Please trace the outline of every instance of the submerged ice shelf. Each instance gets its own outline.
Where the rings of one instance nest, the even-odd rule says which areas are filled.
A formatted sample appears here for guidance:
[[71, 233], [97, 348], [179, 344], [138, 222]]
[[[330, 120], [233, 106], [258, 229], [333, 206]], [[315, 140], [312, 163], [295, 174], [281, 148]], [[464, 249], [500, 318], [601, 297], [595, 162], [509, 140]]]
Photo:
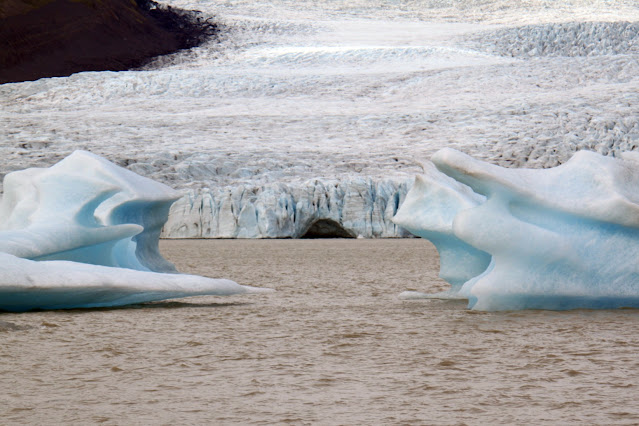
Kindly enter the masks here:
[[415, 292], [402, 293], [402, 298], [425, 298], [434, 297], [467, 298], [471, 309], [483, 310], [554, 309], [639, 307], [639, 153], [626, 152], [617, 159], [586, 151], [577, 152], [566, 164], [550, 169], [508, 169], [482, 162], [453, 149], [444, 149], [433, 155], [431, 167], [425, 167], [426, 174], [418, 178], [394, 220], [397, 224], [434, 243], [441, 255], [441, 277], [453, 285], [449, 292], [431, 295]]
[[33, 168], [8, 174], [4, 180], [4, 196], [0, 205], [0, 310], [23, 311], [40, 308], [47, 309], [112, 306], [196, 295], [227, 295], [261, 291], [254, 288], [239, 285], [233, 281], [178, 274], [173, 265], [162, 257], [158, 248], [158, 238], [172, 204], [180, 195], [168, 187], [121, 168], [100, 157], [84, 151], [77, 151], [51, 168]]

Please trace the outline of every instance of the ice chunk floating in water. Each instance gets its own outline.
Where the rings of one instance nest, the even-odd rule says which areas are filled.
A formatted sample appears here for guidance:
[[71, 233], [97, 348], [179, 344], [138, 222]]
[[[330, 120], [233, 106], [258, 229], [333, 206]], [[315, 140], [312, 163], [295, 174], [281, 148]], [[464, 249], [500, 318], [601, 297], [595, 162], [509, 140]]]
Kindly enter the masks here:
[[232, 281], [177, 274], [173, 265], [159, 254], [158, 239], [170, 207], [180, 194], [163, 185], [119, 167], [89, 152], [77, 151], [57, 164], [47, 169], [29, 169], [8, 174], [4, 181], [4, 196], [0, 205], [0, 310], [23, 311], [39, 308], [46, 309], [111, 306], [197, 295], [228, 295], [261, 291], [251, 287], [242, 286]]
[[415, 292], [402, 293], [403, 298], [436, 297], [468, 298], [471, 309], [483, 310], [554, 309], [639, 307], [639, 153], [625, 152], [617, 159], [585, 151], [578, 152], [566, 164], [550, 169], [507, 169], [479, 161], [452, 149], [444, 149], [434, 155], [431, 163], [425, 167], [426, 175], [418, 178], [394, 219], [396, 223], [417, 235], [431, 240], [440, 252], [441, 264], [440, 276], [452, 284], [452, 289], [444, 294], [429, 295]]

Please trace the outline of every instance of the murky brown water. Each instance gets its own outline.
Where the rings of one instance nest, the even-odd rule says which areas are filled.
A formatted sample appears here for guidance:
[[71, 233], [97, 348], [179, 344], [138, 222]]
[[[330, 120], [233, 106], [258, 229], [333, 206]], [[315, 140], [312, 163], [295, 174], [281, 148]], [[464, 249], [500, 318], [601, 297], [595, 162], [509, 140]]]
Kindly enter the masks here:
[[432, 292], [445, 286], [437, 278], [437, 256], [424, 240], [326, 240], [200, 241], [162, 241], [162, 250], [182, 271], [235, 279], [239, 283], [277, 288], [274, 294], [225, 298], [203, 297], [124, 308], [0, 314], [0, 424], [14, 424], [312, 424], [639, 424], [639, 310], [550, 312], [476, 313], [465, 310], [465, 303], [446, 301], [400, 301], [396, 295], [409, 288]]

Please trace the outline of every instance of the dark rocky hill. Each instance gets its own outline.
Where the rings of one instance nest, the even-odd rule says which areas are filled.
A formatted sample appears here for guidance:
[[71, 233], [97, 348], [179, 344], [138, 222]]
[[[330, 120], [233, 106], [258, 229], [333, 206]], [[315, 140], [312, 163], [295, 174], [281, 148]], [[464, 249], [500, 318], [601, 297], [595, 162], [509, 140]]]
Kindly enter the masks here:
[[141, 66], [153, 57], [196, 46], [216, 33], [216, 26], [194, 12], [183, 11], [160, 5], [149, 0], [0, 0], [0, 83], [34, 80], [45, 77], [67, 76], [76, 72], [106, 70], [121, 71]]

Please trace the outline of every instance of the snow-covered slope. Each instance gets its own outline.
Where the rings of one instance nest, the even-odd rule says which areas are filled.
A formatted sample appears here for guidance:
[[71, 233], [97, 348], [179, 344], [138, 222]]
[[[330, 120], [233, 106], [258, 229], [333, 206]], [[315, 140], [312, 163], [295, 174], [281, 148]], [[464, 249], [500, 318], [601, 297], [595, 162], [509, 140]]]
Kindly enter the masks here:
[[[328, 190], [329, 204], [388, 206], [395, 193], [361, 188], [397, 187], [401, 198], [407, 181], [423, 171], [420, 162], [442, 147], [453, 147], [483, 160], [504, 166], [551, 167], [565, 162], [576, 150], [589, 149], [610, 156], [639, 147], [639, 63], [637, 27], [639, 11], [634, 2], [581, 1], [553, 2], [538, 0], [526, 2], [411, 1], [398, 4], [378, 1], [260, 2], [234, 0], [226, 2], [175, 0], [173, 5], [214, 15], [225, 30], [223, 39], [181, 54], [159, 59], [143, 71], [114, 73], [100, 72], [0, 86], [0, 153], [4, 160], [0, 174], [32, 166], [49, 166], [76, 149], [89, 150], [142, 175], [162, 182], [186, 194], [173, 209], [164, 236], [302, 236], [308, 220], [342, 218], [340, 225], [351, 234], [367, 236], [399, 235], [381, 213], [371, 219], [371, 207], [330, 215], [312, 204], [315, 196], [338, 183], [339, 191]], [[295, 207], [295, 221], [289, 220], [280, 206], [267, 200]], [[221, 220], [222, 204], [233, 206], [232, 213]]]

